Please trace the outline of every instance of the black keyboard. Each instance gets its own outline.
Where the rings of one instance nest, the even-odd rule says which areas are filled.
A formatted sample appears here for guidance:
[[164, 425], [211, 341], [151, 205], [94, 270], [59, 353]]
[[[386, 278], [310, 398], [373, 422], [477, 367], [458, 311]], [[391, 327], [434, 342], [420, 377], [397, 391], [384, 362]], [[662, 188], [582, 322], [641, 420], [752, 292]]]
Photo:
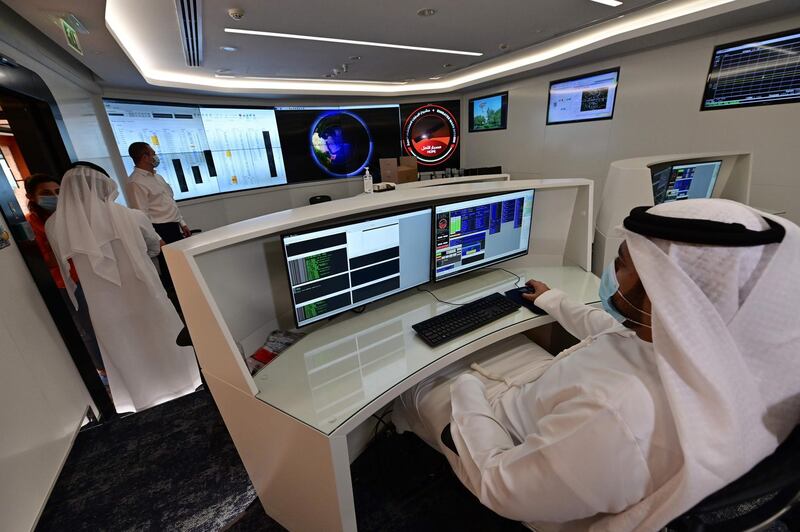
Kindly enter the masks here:
[[419, 336], [428, 344], [433, 347], [479, 328], [484, 325], [517, 311], [521, 306], [497, 292], [490, 295], [462, 305], [445, 313], [420, 322], [412, 326]]

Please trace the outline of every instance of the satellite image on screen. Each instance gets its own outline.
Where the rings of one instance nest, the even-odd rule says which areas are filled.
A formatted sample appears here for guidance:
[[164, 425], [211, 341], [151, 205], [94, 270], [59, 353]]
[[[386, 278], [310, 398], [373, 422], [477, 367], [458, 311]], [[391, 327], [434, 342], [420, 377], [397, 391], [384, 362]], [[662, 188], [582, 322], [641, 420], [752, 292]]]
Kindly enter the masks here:
[[602, 87], [604, 88], [592, 89], [583, 91], [581, 97], [581, 106], [580, 108], [581, 112], [598, 110], [602, 110], [606, 108], [608, 100], [608, 94], [609, 92], [607, 87]]

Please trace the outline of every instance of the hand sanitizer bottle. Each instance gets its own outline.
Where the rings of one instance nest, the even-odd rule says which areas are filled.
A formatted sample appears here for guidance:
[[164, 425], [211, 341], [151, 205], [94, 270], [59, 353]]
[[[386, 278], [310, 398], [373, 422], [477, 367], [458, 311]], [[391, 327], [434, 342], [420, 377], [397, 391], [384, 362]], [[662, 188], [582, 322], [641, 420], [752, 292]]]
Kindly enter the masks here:
[[371, 175], [369, 171], [369, 167], [365, 167], [365, 173], [363, 179], [364, 189], [364, 193], [370, 194], [373, 193], [373, 180]]

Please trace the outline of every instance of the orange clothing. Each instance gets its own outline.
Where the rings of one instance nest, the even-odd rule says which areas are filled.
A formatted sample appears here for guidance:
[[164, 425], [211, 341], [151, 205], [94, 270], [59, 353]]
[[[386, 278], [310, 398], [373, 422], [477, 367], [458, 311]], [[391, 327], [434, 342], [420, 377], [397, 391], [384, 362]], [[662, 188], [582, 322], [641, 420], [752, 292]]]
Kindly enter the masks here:
[[[66, 288], [57, 260], [51, 248], [45, 232], [45, 224], [46, 220], [41, 218], [37, 213], [31, 211], [26, 217], [34, 232], [37, 245], [38, 246], [53, 279], [58, 287], [63, 289]], [[74, 283], [78, 284], [78, 277], [71, 259], [69, 260], [70, 268], [70, 276]]]

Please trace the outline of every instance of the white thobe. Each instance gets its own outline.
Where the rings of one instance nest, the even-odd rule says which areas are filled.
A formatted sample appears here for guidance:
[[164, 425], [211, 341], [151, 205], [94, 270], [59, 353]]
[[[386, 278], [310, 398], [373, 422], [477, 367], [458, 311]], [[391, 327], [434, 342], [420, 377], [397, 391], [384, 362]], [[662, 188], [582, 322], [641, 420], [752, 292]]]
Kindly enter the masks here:
[[[398, 429], [412, 429], [446, 455], [458, 477], [486, 506], [506, 517], [528, 523], [538, 529], [603, 529], [603, 516], [623, 512], [663, 484], [679, 469], [682, 459], [672, 416], [655, 368], [652, 344], [643, 341], [600, 309], [573, 303], [560, 290], [550, 290], [537, 299], [537, 304], [582, 342], [554, 361], [537, 346], [520, 335], [492, 347], [489, 354], [470, 358], [466, 363], [479, 362], [468, 372], [463, 364], [425, 382], [405, 393], [395, 404]], [[440, 433], [449, 421], [458, 456], [440, 444]]]
[[[155, 294], [134, 272], [131, 262], [120, 241], [115, 239], [111, 244], [119, 271], [121, 286], [111, 282], [94, 273], [87, 255], [75, 254], [72, 258], [86, 298], [92, 323], [102, 355], [115, 407], [118, 412], [136, 412], [192, 392], [202, 383], [192, 347], [178, 347], [175, 340], [184, 326], [161, 286], [157, 285]], [[158, 236], [146, 216], [140, 211], [125, 209], [141, 232], [140, 251], [152, 257], [160, 252]], [[50, 243], [58, 257], [58, 242], [51, 236]], [[49, 219], [45, 229], [50, 237], [52, 224]]]

